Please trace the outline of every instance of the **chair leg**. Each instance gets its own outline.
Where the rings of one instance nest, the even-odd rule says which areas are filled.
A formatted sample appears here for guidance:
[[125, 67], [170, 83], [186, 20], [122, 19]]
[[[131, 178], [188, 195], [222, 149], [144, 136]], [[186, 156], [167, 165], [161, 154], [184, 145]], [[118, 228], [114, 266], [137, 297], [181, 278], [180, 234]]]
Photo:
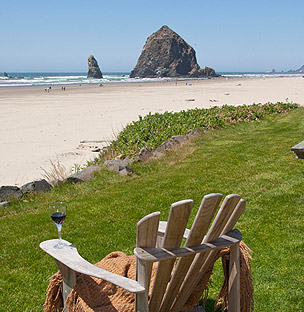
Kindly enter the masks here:
[[240, 248], [239, 243], [237, 243], [230, 247], [230, 253], [229, 272], [228, 293], [228, 312], [240, 312]]
[[135, 301], [135, 312], [149, 312], [148, 301], [149, 284], [150, 280], [151, 273], [152, 267], [152, 263], [148, 264], [141, 260], [137, 259], [136, 264], [136, 278], [139, 284], [145, 287], [146, 291], [143, 293], [136, 294]]
[[55, 260], [59, 269], [60, 269], [63, 279], [62, 291], [64, 307], [64, 311], [67, 312], [68, 312], [68, 310], [66, 306], [66, 300], [68, 296], [72, 290], [75, 285], [76, 281], [76, 272], [72, 270], [59, 261]]

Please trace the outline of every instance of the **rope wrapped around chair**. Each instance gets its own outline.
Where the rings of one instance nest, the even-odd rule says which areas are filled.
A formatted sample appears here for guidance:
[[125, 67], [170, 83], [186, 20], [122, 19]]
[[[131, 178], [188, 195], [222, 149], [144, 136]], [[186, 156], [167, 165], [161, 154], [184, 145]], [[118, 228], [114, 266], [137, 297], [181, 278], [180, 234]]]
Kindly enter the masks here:
[[[123, 289], [103, 280], [81, 274], [77, 274], [76, 284], [69, 296], [68, 296], [66, 304], [69, 310], [75, 312], [115, 312], [119, 311], [124, 312], [130, 312], [134, 311], [135, 295]], [[228, 306], [228, 290], [229, 266], [229, 247], [218, 251], [213, 263], [201, 279], [186, 303], [182, 310], [185, 311], [191, 310], [202, 297], [204, 303], [208, 296], [208, 290], [212, 283], [211, 277], [214, 264], [218, 258], [222, 257], [222, 261], [224, 274], [224, 281], [220, 292], [216, 302], [216, 307], [221, 306], [222, 311], [226, 311]], [[241, 302], [241, 312], [252, 312], [254, 308], [253, 295], [253, 289], [250, 264], [249, 260], [251, 251], [242, 241], [240, 244], [240, 280]], [[128, 256], [121, 252], [112, 252], [95, 265], [101, 268], [134, 280], [136, 275], [136, 260], [135, 256]], [[50, 278], [50, 283], [48, 287], [44, 308], [44, 312], [62, 311], [63, 307], [63, 303], [61, 291], [62, 277], [60, 270]], [[157, 263], [154, 263], [152, 273], [150, 287], [151, 292], [154, 278], [156, 271]]]

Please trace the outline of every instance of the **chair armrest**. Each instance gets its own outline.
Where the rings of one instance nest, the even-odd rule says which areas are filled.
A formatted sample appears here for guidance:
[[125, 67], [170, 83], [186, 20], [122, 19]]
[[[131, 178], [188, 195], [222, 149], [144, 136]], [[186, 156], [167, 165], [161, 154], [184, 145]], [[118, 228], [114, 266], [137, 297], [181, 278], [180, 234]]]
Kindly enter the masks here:
[[234, 229], [212, 241], [199, 245], [195, 246], [180, 248], [169, 249], [161, 248], [142, 248], [138, 247], [134, 249], [134, 253], [138, 259], [149, 262], [153, 262], [160, 261], [168, 259], [172, 259], [198, 253], [219, 249], [239, 243], [242, 239], [242, 235], [240, 231], [236, 229]]
[[56, 249], [52, 247], [58, 242], [57, 238], [52, 240], [48, 240], [40, 243], [39, 247], [48, 254], [61, 263], [72, 270], [76, 272], [91, 276], [105, 280], [125, 289], [126, 290], [132, 293], [145, 293], [145, 288], [138, 283], [138, 282], [107, 271], [100, 268], [90, 263], [80, 256], [75, 246], [68, 242], [63, 240], [63, 241], [70, 246], [62, 249]]

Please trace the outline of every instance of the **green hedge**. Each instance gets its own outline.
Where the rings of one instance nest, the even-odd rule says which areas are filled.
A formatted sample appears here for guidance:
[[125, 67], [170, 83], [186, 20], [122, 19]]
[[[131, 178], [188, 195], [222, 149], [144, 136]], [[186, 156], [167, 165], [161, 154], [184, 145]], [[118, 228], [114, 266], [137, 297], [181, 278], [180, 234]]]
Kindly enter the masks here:
[[269, 102], [265, 104], [259, 104], [236, 106], [230, 106], [226, 105], [219, 107], [216, 106], [208, 109], [191, 109], [178, 112], [166, 112], [162, 114], [158, 113], [153, 114], [149, 113], [146, 117], [139, 116], [139, 120], [133, 122], [125, 127], [111, 144], [108, 151], [112, 156], [121, 155], [124, 157], [130, 157], [135, 156], [140, 149], [144, 147], [150, 150], [153, 150], [162, 143], [168, 140], [174, 135], [184, 135], [195, 129], [203, 129], [218, 128], [230, 123], [234, 123], [244, 121], [259, 121], [263, 116], [285, 112], [298, 107], [300, 105], [293, 103], [285, 103], [279, 102], [275, 104]]

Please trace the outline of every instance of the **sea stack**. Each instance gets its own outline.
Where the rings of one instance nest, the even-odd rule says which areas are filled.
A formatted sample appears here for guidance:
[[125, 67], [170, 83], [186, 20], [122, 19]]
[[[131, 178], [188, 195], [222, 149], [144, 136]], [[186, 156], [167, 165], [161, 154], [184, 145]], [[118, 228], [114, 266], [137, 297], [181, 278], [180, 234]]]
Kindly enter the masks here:
[[88, 73], [87, 77], [90, 78], [94, 78], [98, 79], [103, 78], [102, 73], [100, 69], [97, 61], [92, 54], [88, 59]]
[[195, 50], [184, 40], [176, 33], [167, 26], [162, 26], [159, 30], [151, 35], [147, 40], [144, 46], [141, 54], [135, 67], [132, 71], [130, 75], [131, 78], [139, 77], [142, 78], [167, 77], [201, 77], [218, 76], [212, 68], [206, 67], [202, 70], [197, 62]]

